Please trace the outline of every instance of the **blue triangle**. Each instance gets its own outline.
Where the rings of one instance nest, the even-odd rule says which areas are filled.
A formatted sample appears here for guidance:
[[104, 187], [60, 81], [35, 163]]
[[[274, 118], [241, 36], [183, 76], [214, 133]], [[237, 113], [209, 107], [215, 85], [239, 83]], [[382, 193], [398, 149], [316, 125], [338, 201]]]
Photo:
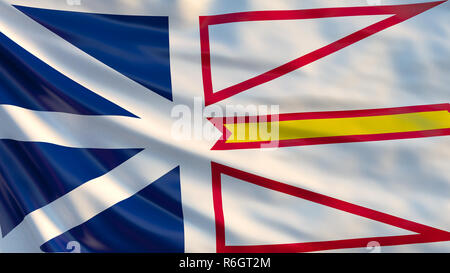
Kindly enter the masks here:
[[146, 16], [114, 15], [78, 12], [51, 10], [19, 6], [15, 7], [42, 25], [90, 55], [128, 77], [171, 101], [172, 100], [169, 48], [169, 27], [167, 16]]
[[80, 244], [81, 252], [184, 252], [184, 231], [179, 178], [179, 166], [133, 196], [104, 211], [88, 221], [43, 244], [40, 248], [46, 252], [67, 252], [68, 242], [75, 241]]
[[118, 106], [85, 88], [57, 71], [33, 55], [28, 52], [0, 32], [0, 104], [5, 104], [14, 105], [33, 110], [42, 111], [52, 111], [86, 115], [119, 115], [135, 117], [136, 116]]
[[0, 140], [0, 223], [3, 237], [22, 221], [27, 214], [53, 201], [86, 182], [108, 172], [138, 153], [142, 149], [92, 149], [70, 148], [47, 143], [23, 142], [12, 140]]

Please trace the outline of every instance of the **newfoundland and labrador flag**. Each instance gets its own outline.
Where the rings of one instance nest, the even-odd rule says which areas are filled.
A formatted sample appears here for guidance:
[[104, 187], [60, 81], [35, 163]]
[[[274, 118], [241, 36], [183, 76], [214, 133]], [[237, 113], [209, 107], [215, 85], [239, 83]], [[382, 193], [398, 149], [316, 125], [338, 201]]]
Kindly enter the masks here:
[[122, 1], [118, 0], [0, 0], [0, 252], [436, 252], [450, 252], [450, 5], [447, 1], [407, 0], [282, 1], [148, 0]]

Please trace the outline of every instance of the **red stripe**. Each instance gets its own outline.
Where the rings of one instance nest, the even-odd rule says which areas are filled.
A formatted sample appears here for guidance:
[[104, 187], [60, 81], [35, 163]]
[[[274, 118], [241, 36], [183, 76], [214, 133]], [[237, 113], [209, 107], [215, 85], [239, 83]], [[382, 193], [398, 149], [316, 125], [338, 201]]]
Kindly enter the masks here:
[[356, 239], [352, 239], [329, 241], [303, 243], [289, 244], [267, 245], [237, 246], [223, 246], [221, 253], [281, 253], [304, 252], [309, 252], [331, 250], [353, 248], [359, 248], [366, 247], [370, 241], [377, 241], [382, 246], [389, 246], [413, 244], [440, 242], [450, 240], [449, 233], [439, 235], [431, 235], [417, 234], [398, 236], [375, 237]]
[[[215, 150], [251, 149], [257, 149], [264, 148], [300, 146], [330, 144], [347, 143], [358, 142], [381, 141], [407, 139], [431, 137], [444, 136], [450, 135], [450, 128], [445, 129], [438, 129], [408, 132], [390, 133], [380, 134], [358, 135], [327, 137], [323, 137], [299, 139], [294, 139], [274, 141], [249, 142], [243, 143], [226, 143], [226, 140], [220, 140], [210, 149]], [[229, 138], [229, 132], [227, 138]], [[273, 144], [269, 146], [268, 144]]]
[[[438, 111], [446, 111], [450, 112], [450, 103], [441, 103], [443, 104], [422, 105], [384, 108], [370, 109], [352, 110], [330, 111], [306, 112], [269, 115], [255, 116], [246, 116], [234, 117], [234, 123], [246, 123], [257, 120], [265, 120], [269, 121], [273, 120], [280, 121], [298, 120], [317, 119], [347, 118], [359, 117], [374, 116], [391, 115], [415, 113]], [[224, 117], [223, 122], [230, 120], [225, 120], [230, 117]]]
[[357, 16], [374, 15], [395, 14], [400, 16], [403, 18], [408, 18], [447, 1], [437, 1], [435, 2], [431, 2], [411, 4], [401, 5], [371, 6], [347, 7], [326, 8], [316, 9], [292, 10], [255, 11], [224, 14], [208, 16], [201, 16], [207, 25], [212, 25], [239, 22], [259, 21], [276, 20], [291, 20], [325, 18], [334, 17]]
[[220, 165], [214, 162], [211, 162], [212, 177], [213, 199], [215, 218], [216, 236], [216, 240], [217, 252], [225, 252], [225, 232], [224, 219], [222, 203], [221, 182], [221, 178]]

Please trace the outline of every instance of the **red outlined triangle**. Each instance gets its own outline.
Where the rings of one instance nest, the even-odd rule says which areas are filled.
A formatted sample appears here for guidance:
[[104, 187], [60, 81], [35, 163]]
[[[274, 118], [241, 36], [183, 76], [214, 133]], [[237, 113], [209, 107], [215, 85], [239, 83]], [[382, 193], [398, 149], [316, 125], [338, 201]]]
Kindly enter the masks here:
[[[213, 162], [211, 163], [212, 177], [213, 199], [215, 217], [216, 235], [216, 248], [217, 252], [233, 253], [245, 253], [249, 252], [254, 253], [267, 252], [272, 253], [279, 252], [283, 253], [292, 252], [307, 252], [340, 249], [366, 247], [369, 242], [376, 241], [382, 246], [387, 246], [450, 241], [450, 232], [438, 229], [391, 215], [354, 204], [328, 196], [265, 178], [236, 169]], [[221, 174], [227, 175], [242, 180], [243, 183], [248, 182], [265, 188], [283, 193], [322, 205], [399, 228], [416, 233], [405, 235], [348, 239], [286, 244], [258, 245], [234, 246], [225, 244], [225, 224], [223, 210], [222, 197]]]
[[[205, 100], [205, 104], [208, 105], [218, 102], [244, 91], [275, 79], [338, 51], [348, 46], [385, 29], [400, 23], [440, 4], [448, 0], [442, 1], [401, 5], [348, 7], [295, 10], [257, 11], [234, 13], [199, 17], [202, 70]], [[353, 16], [369, 16], [371, 15], [394, 15], [344, 37], [336, 41], [275, 68], [257, 76], [218, 91], [214, 92], [212, 82], [209, 36], [209, 25], [255, 21], [286, 20], [315, 19], [320, 18], [342, 17]]]

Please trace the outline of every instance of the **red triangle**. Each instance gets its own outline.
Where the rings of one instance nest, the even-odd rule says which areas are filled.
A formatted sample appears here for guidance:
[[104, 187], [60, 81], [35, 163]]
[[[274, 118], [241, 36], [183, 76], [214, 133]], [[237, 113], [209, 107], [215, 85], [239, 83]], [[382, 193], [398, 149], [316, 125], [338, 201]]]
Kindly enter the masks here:
[[[321, 194], [265, 178], [236, 169], [213, 162], [211, 163], [212, 175], [213, 198], [216, 228], [216, 242], [217, 252], [251, 253], [262, 252], [280, 252], [284, 253], [291, 252], [306, 252], [338, 249], [366, 247], [370, 241], [376, 241], [382, 246], [387, 246], [436, 242], [445, 241], [450, 241], [450, 232], [445, 231], [378, 211], [374, 210]], [[416, 233], [412, 234], [395, 236], [373, 237], [327, 241], [285, 244], [259, 245], [234, 246], [230, 245], [225, 245], [225, 226], [222, 201], [222, 197], [221, 174], [225, 174], [243, 181], [309, 201], [389, 225]]]
[[[448, 0], [442, 1], [401, 5], [379, 6], [369, 6], [294, 10], [260, 11], [243, 12], [208, 16], [200, 16], [200, 35], [203, 83], [205, 98], [205, 104], [209, 105], [220, 101], [244, 91], [275, 79], [329, 55], [385, 29], [400, 23], [440, 4]], [[346, 36], [341, 39], [284, 64], [264, 73], [239, 83], [215, 92], [213, 91], [211, 69], [209, 37], [209, 26], [212, 25], [241, 22], [256, 21], [285, 20], [294, 20], [352, 16], [367, 16], [370, 15], [394, 15]]]

